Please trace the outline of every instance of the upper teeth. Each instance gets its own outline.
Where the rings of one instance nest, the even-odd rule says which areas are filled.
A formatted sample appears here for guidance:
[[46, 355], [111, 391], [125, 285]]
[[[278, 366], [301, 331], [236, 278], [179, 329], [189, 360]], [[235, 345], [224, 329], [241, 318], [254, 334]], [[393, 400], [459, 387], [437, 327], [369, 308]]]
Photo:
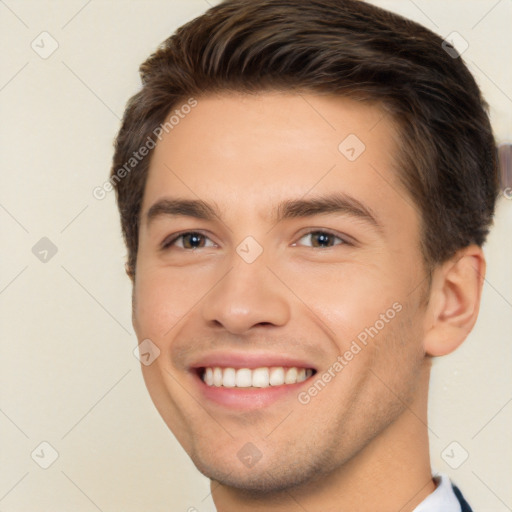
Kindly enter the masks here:
[[202, 375], [202, 379], [208, 386], [241, 387], [254, 387], [263, 388], [271, 386], [277, 386], [285, 384], [294, 384], [305, 380], [313, 374], [313, 370], [309, 369], [293, 367], [286, 368], [282, 367], [262, 367], [253, 369], [245, 368], [236, 369], [231, 367], [222, 368], [220, 367], [206, 367]]

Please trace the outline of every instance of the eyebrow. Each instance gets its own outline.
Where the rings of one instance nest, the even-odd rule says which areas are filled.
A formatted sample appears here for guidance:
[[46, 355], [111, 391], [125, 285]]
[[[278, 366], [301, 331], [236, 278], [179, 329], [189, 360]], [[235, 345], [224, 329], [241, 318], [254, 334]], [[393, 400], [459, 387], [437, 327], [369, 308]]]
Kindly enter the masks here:
[[311, 217], [316, 215], [335, 214], [343, 214], [358, 218], [370, 224], [381, 232], [383, 228], [381, 224], [372, 209], [353, 197], [342, 193], [333, 193], [324, 196], [314, 197], [310, 199], [287, 200], [278, 205], [274, 212], [275, 222], [279, 222], [285, 219]]
[[[285, 200], [271, 210], [271, 218], [275, 224], [287, 219], [312, 217], [317, 215], [340, 214], [348, 215], [363, 220], [381, 232], [383, 228], [376, 215], [370, 208], [352, 196], [341, 193], [331, 193], [331, 194], [305, 199]], [[214, 205], [199, 199], [194, 200], [175, 198], [163, 198], [152, 205], [146, 215], [146, 221], [148, 225], [157, 217], [168, 216], [186, 216], [208, 221], [212, 221], [221, 217], [219, 209]]]
[[201, 200], [196, 200], [174, 199], [165, 198], [158, 201], [149, 208], [146, 217], [146, 221], [148, 225], [157, 217], [168, 216], [185, 216], [205, 220], [212, 220], [218, 216], [218, 209], [215, 207]]

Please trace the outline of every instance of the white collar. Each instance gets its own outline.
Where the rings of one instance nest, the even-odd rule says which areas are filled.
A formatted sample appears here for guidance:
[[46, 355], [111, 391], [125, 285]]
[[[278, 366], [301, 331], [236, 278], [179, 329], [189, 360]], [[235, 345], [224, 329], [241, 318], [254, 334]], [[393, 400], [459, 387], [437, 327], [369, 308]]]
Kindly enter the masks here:
[[434, 477], [437, 486], [434, 492], [432, 493], [413, 510], [413, 512], [436, 512], [440, 511], [447, 512], [461, 512], [461, 507], [459, 501], [455, 495], [450, 481], [448, 475], [443, 474]]

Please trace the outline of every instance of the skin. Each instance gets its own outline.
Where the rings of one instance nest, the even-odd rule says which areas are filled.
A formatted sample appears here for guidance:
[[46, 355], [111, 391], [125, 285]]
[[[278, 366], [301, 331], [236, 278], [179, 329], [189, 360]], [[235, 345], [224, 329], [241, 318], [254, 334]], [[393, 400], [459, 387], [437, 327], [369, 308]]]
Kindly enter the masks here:
[[[469, 246], [435, 269], [429, 289], [420, 249], [420, 217], [417, 208], [399, 182], [393, 158], [399, 138], [391, 121], [378, 107], [326, 95], [264, 92], [252, 95], [229, 93], [198, 98], [198, 105], [156, 145], [143, 198], [133, 298], [133, 324], [139, 340], [151, 339], [161, 352], [152, 364], [141, 368], [154, 405], [200, 471], [212, 479], [212, 495], [219, 512], [240, 511], [410, 511], [436, 488], [430, 470], [427, 423], [427, 399], [431, 357], [450, 353], [464, 340], [477, 318], [485, 265], [481, 248]], [[353, 340], [397, 302], [402, 308], [308, 404], [301, 404], [294, 392], [269, 405], [236, 411], [208, 400], [202, 394], [189, 366], [211, 351], [284, 354], [309, 361], [321, 376], [349, 349]], [[275, 222], [272, 213], [280, 201], [312, 198], [335, 192], [351, 195], [366, 206], [375, 216], [381, 228], [353, 214], [326, 213]], [[148, 222], [147, 211], [162, 198], [200, 199], [218, 207], [218, 218], [204, 220], [182, 215], [158, 215]], [[353, 163], [337, 147], [349, 134], [356, 134], [367, 148]], [[240, 257], [235, 248], [249, 235], [264, 249], [261, 255], [250, 265]], [[199, 247], [172, 245], [162, 250], [162, 242], [183, 231], [200, 231]], [[236, 454], [249, 441], [263, 456], [253, 467], [246, 467]], [[307, 232], [323, 230], [332, 233], [326, 248]], [[298, 390], [309, 390], [311, 379]]]

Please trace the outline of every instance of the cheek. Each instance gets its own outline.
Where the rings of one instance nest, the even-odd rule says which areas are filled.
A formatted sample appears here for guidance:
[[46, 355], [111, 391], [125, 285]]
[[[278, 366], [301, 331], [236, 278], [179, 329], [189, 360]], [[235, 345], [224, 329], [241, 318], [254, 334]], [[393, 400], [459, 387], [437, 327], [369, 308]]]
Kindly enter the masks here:
[[134, 327], [139, 338], [164, 339], [185, 314], [187, 305], [187, 287], [182, 287], [165, 272], [137, 271], [134, 292], [134, 304], [133, 311]]
[[399, 299], [404, 296], [404, 287], [399, 278], [383, 265], [365, 264], [347, 262], [336, 265], [319, 265], [288, 273], [287, 281], [294, 284], [292, 288], [295, 295], [310, 311], [314, 312], [316, 319], [328, 334], [340, 341], [340, 350], [345, 349], [345, 345], [362, 333], [361, 338], [364, 338], [365, 329], [370, 328], [376, 324], [379, 331], [399, 314], [397, 310], [403, 309]]
[[[315, 380], [300, 398], [311, 413], [310, 418], [324, 418], [317, 422], [317, 427], [322, 433], [324, 428], [329, 428], [345, 441], [338, 446], [340, 450], [350, 450], [359, 443], [358, 439], [363, 441], [387, 425], [397, 417], [405, 407], [412, 403], [421, 377], [421, 370], [424, 360], [419, 333], [414, 327], [414, 318], [411, 317], [408, 304], [404, 304], [403, 309], [380, 330], [371, 330], [367, 327], [360, 332], [365, 333], [364, 343], [354, 335], [336, 339], [340, 355], [316, 377], [321, 380], [324, 375], [330, 381], [324, 385], [318, 385]], [[331, 411], [330, 427], [325, 427], [325, 411]]]

